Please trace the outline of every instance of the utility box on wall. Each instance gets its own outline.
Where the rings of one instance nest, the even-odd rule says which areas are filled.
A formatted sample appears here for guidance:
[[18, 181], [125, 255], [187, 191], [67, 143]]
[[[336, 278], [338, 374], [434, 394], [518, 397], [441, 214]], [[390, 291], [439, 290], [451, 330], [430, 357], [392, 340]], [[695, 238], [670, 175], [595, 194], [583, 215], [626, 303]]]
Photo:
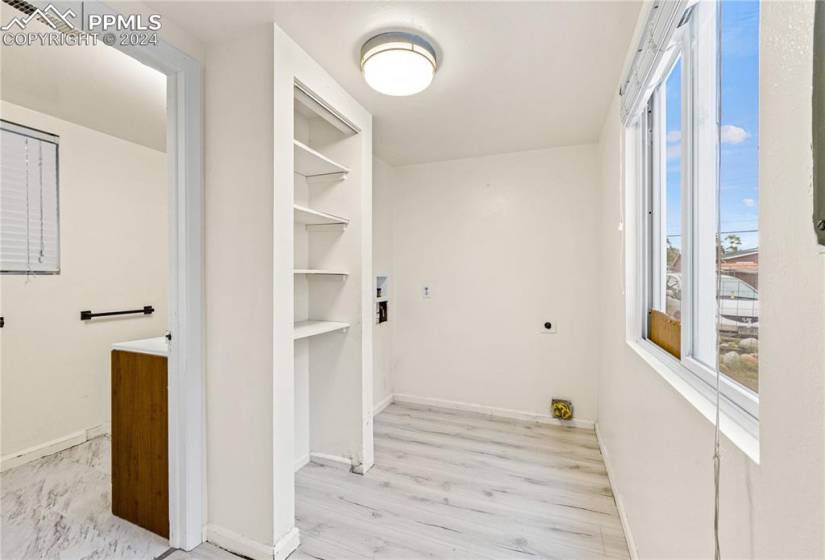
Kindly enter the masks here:
[[388, 305], [389, 301], [388, 296], [388, 284], [389, 276], [385, 275], [376, 276], [375, 293], [376, 299], [376, 323], [379, 324], [384, 323], [388, 321]]

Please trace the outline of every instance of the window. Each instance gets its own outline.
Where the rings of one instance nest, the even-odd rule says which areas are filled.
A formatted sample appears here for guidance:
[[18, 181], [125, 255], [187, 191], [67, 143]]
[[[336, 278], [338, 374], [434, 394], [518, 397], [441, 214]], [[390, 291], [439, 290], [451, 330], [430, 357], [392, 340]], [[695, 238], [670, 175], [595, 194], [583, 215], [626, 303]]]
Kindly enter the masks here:
[[0, 143], [0, 270], [4, 273], [47, 274], [59, 273], [58, 158], [58, 138], [59, 137], [2, 120]]
[[[637, 183], [641, 188], [639, 224], [639, 274], [637, 290], [638, 336], [659, 347], [660, 359], [697, 386], [716, 387], [716, 370], [721, 371], [720, 393], [753, 430], [758, 413], [758, 96], [759, 4], [752, 1], [725, 0], [695, 4], [675, 19], [665, 48], [642, 61], [656, 60], [649, 71], [650, 83], [639, 87], [641, 102], [636, 121], [641, 157], [637, 157]], [[655, 33], [664, 34], [655, 24]]]
[[727, 377], [756, 394], [758, 390], [758, 349], [759, 315], [758, 280], [759, 248], [758, 195], [759, 19], [759, 3], [723, 0], [720, 7], [721, 59], [720, 115], [722, 124], [720, 134], [720, 222], [721, 252], [720, 267], [721, 279], [719, 303], [721, 317], [719, 339], [720, 369]]
[[681, 60], [678, 60], [666, 81], [662, 93], [665, 98], [665, 121], [662, 129], [665, 134], [664, 167], [665, 171], [663, 195], [663, 214], [665, 218], [664, 253], [663, 257], [666, 273], [664, 280], [665, 300], [661, 310], [676, 320], [681, 319], [681, 288], [679, 279], [681, 260], [681, 217], [682, 211], [681, 190], [681, 122], [682, 118], [681, 91]]

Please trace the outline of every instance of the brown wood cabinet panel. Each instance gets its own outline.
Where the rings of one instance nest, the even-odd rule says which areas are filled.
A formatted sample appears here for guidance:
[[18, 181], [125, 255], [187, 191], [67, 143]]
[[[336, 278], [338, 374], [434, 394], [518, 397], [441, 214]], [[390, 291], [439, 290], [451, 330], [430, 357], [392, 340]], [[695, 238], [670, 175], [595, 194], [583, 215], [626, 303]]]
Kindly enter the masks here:
[[112, 513], [168, 539], [169, 533], [168, 468], [167, 357], [114, 350], [112, 355]]

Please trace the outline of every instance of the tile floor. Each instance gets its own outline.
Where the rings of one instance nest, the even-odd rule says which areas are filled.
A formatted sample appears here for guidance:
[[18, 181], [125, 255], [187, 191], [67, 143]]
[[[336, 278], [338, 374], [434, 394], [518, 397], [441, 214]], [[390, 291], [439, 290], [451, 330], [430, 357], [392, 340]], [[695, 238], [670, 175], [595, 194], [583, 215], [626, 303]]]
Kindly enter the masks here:
[[24, 560], [45, 558], [62, 560], [133, 559], [147, 560], [160, 555], [168, 549], [168, 540], [111, 515], [110, 440], [105, 435], [63, 451], [12, 469], [0, 475], [0, 520], [2, 524], [2, 548], [0, 552], [4, 560]]

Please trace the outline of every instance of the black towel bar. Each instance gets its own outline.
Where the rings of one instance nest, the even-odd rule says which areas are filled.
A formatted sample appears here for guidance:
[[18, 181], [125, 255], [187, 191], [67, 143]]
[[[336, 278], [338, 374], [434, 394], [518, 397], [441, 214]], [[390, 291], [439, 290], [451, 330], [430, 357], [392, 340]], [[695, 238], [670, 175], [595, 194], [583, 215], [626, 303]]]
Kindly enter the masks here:
[[89, 320], [97, 317], [114, 316], [132, 314], [138, 314], [151, 315], [155, 310], [150, 304], [149, 306], [145, 306], [141, 309], [94, 313], [90, 310], [80, 311], [80, 319], [83, 321]]

